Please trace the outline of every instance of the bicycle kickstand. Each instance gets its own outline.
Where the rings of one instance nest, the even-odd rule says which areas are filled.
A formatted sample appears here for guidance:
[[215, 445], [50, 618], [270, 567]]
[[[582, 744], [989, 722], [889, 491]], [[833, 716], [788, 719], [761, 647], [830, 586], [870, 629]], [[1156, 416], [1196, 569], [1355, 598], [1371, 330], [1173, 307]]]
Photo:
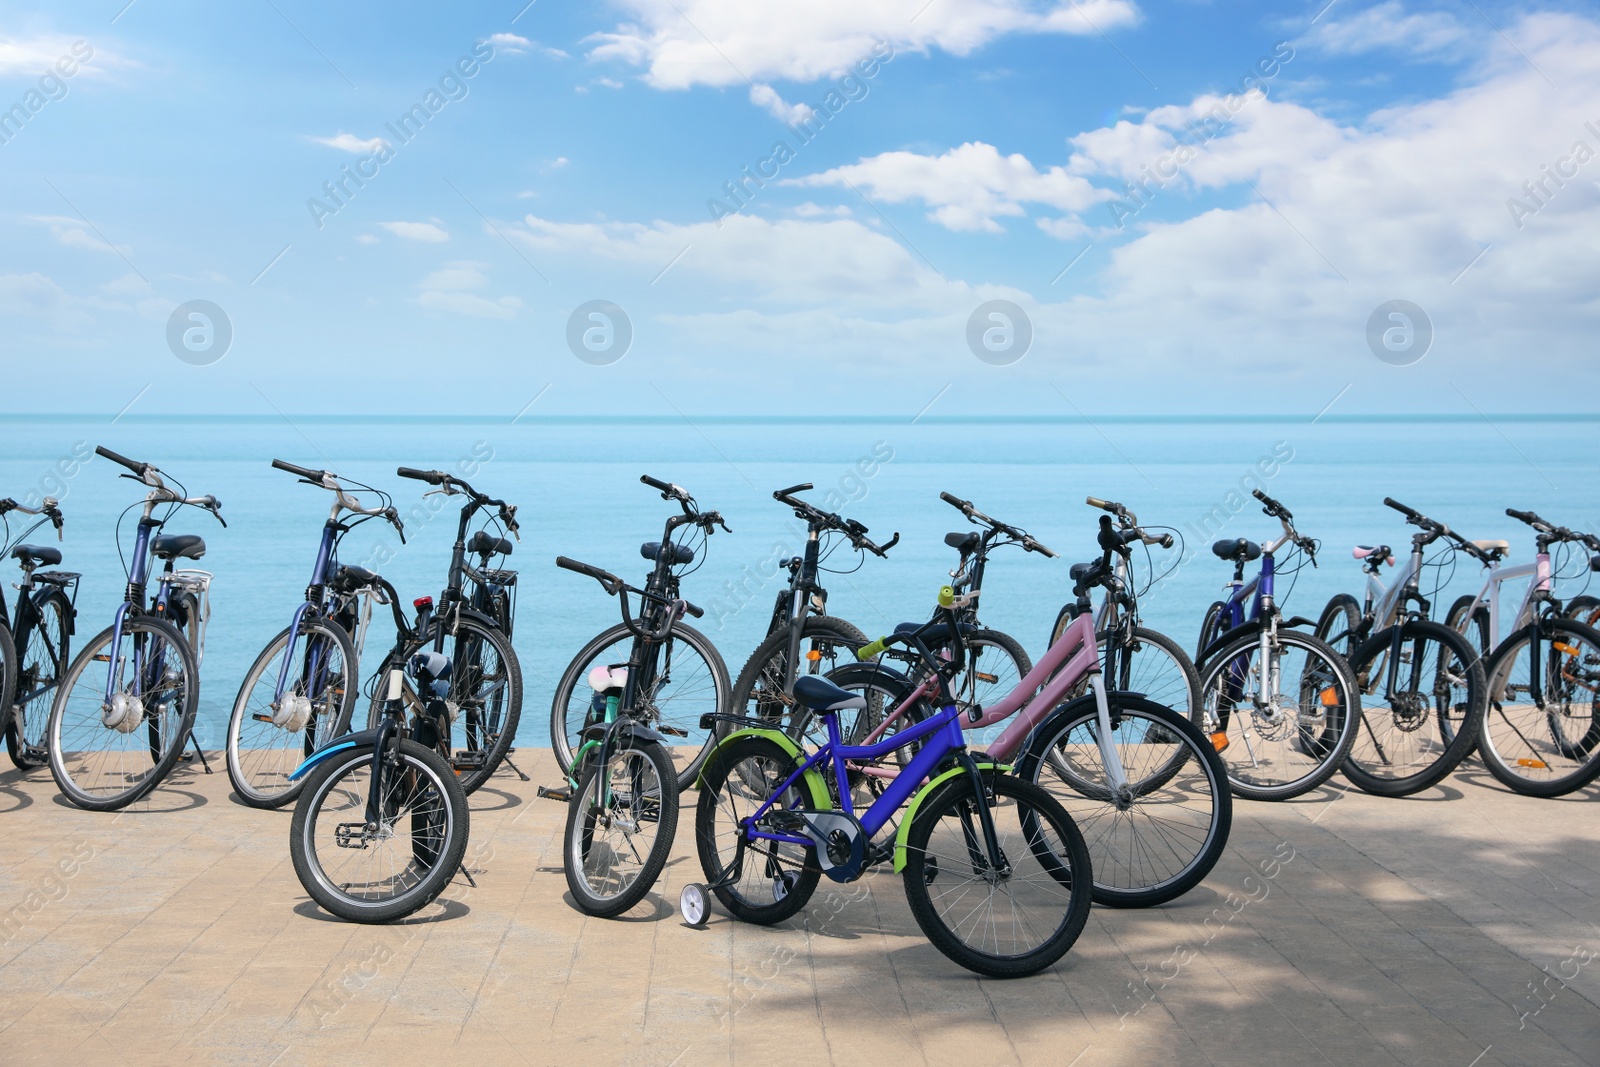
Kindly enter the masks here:
[[189, 743], [193, 747], [195, 754], [199, 756], [205, 774], [209, 775], [213, 773], [202, 749], [192, 732], [189, 737]]
[[472, 888], [477, 888], [477, 884], [473, 878], [470, 871], [466, 866], [464, 860], [460, 865], [459, 870]]
[[532, 779], [520, 769], [510, 758], [510, 752], [508, 749], [508, 753], [503, 757], [502, 762], [516, 773], [522, 782], [528, 782]]

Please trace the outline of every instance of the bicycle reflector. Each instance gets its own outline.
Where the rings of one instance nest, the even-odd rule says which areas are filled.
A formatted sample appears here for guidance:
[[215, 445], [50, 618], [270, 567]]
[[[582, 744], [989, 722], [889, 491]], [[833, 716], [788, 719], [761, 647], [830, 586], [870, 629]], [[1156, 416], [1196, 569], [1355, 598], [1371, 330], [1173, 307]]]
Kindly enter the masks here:
[[421, 610], [427, 610], [432, 608], [434, 602], [432, 596], [425, 596], [414, 599], [413, 604], [414, 608]]

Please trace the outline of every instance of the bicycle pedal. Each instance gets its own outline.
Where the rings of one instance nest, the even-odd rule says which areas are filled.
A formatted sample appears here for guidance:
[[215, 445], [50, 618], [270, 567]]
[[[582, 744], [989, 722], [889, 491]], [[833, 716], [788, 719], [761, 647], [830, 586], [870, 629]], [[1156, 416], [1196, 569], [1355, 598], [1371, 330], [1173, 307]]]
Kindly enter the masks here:
[[688, 731], [677, 727], [661, 724], [658, 728], [660, 733], [675, 737], [684, 738], [688, 737]]
[[458, 774], [463, 770], [473, 770], [483, 767], [487, 759], [484, 752], [463, 751], [452, 758], [451, 764]]
[[1210, 735], [1211, 742], [1215, 750], [1219, 753], [1223, 752], [1230, 746], [1231, 742], [1225, 732], [1217, 732]]
[[799, 811], [786, 809], [773, 809], [766, 815], [766, 820], [775, 830], [788, 833], [805, 833], [807, 826], [806, 820], [803, 813]]
[[998, 676], [994, 674], [980, 671], [975, 673], [976, 679], [988, 684], [994, 684], [999, 681]]
[[567, 787], [547, 787], [541, 786], [536, 789], [537, 797], [565, 802], [570, 802], [573, 792]]

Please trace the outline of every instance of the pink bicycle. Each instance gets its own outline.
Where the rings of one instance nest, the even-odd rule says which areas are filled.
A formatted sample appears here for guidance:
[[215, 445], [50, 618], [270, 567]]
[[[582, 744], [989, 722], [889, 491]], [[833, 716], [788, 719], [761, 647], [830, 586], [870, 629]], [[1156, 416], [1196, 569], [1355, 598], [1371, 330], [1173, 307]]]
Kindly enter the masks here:
[[[1100, 520], [1101, 559], [1070, 568], [1079, 610], [1049, 649], [1008, 695], [987, 707], [971, 706], [962, 716], [964, 730], [977, 731], [1011, 720], [985, 750], [996, 762], [1015, 765], [1017, 775], [1046, 789], [1063, 805], [1084, 834], [1092, 859], [1094, 901], [1114, 907], [1146, 907], [1170, 901], [1188, 891], [1208, 874], [1225, 848], [1231, 824], [1231, 797], [1224, 764], [1210, 742], [1188, 718], [1138, 693], [1108, 690], [1103, 679], [1117, 676], [1118, 642], [1098, 648], [1089, 593], [1098, 586], [1117, 596], [1121, 582], [1111, 556], [1129, 551], [1107, 515]], [[940, 679], [924, 667], [906, 675], [879, 662], [844, 666], [827, 676], [839, 687], [864, 694], [867, 703], [851, 721], [840, 721], [841, 736], [852, 746], [868, 745], [935, 715]], [[878, 793], [916, 751], [910, 745], [878, 761], [848, 761], [846, 780], [831, 787]], [[952, 646], [937, 617], [925, 624], [905, 623], [895, 629], [896, 639], [914, 645], [945, 645], [947, 657], [964, 655], [964, 648]], [[958, 596], [947, 586], [940, 604], [957, 610], [970, 606], [982, 590]], [[886, 637], [859, 650], [860, 659], [871, 659], [884, 652]], [[1075, 689], [1087, 683], [1085, 695], [1062, 703]]]

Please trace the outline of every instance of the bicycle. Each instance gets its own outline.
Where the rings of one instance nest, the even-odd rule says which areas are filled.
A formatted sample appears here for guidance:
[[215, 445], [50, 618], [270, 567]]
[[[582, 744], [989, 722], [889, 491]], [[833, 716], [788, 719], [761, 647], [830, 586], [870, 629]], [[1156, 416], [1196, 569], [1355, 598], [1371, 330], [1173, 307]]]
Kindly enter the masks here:
[[[1121, 643], [1102, 641], [1094, 628], [1090, 591], [1100, 587], [1113, 597], [1122, 584], [1113, 556], [1129, 552], [1129, 541], [1102, 515], [1097, 539], [1102, 555], [1070, 569], [1076, 607], [1059, 637], [1009, 693], [979, 709], [966, 709], [960, 721], [965, 733], [984, 731], [1010, 719], [984, 748], [989, 758], [1001, 763], [1015, 761], [1020, 778], [1046, 789], [1082, 828], [1092, 860], [1094, 902], [1113, 907], [1148, 907], [1176, 899], [1197, 885], [1213, 868], [1225, 848], [1231, 827], [1232, 796], [1224, 763], [1205, 735], [1185, 716], [1140, 694], [1117, 690], [1106, 683], [1120, 674]], [[907, 677], [879, 663], [842, 668], [829, 679], [868, 698], [866, 708], [856, 719], [877, 724], [845, 735], [853, 745], [877, 744], [890, 730], [905, 732], [929, 717], [930, 677], [924, 674]], [[851, 760], [848, 787], [876, 795], [902, 771], [902, 749], [895, 760]], [[897, 632], [916, 632], [918, 624], [906, 623]]]
[[1359, 606], [1349, 594], [1335, 595], [1324, 609], [1314, 632], [1344, 653], [1362, 695], [1358, 736], [1343, 769], [1346, 778], [1367, 792], [1387, 796], [1404, 796], [1429, 788], [1451, 773], [1477, 744], [1487, 693], [1481, 653], [1452, 627], [1429, 621], [1430, 603], [1419, 588], [1426, 547], [1440, 540], [1492, 567], [1509, 549], [1507, 542], [1472, 541], [1388, 497], [1384, 503], [1405, 515], [1408, 523], [1419, 527], [1406, 564], [1387, 587], [1378, 579], [1378, 568], [1395, 557], [1389, 546], [1356, 546], [1352, 555], [1362, 561], [1366, 580], [1365, 603]]
[[[511, 541], [480, 528], [469, 539], [467, 533], [478, 513], [492, 508], [503, 531], [520, 540], [515, 507], [479, 492], [461, 478], [441, 472], [399, 467], [398, 476], [435, 485], [434, 493], [465, 496], [445, 586], [437, 601], [427, 596], [412, 602], [419, 611], [419, 628], [391, 650], [375, 677], [382, 678], [425, 648], [445, 654], [447, 643], [453, 667], [444, 701], [449, 714], [439, 726], [434, 745], [459, 777], [465, 794], [471, 795], [485, 783], [508, 758], [520, 718], [523, 697], [521, 665], [511, 642], [516, 572], [490, 568], [491, 559], [512, 553]], [[375, 728], [382, 716], [382, 701], [374, 688], [367, 719], [368, 728]], [[406, 686], [401, 699], [418, 707], [424, 699]], [[479, 557], [475, 568], [467, 560], [468, 554]]]
[[[563, 842], [563, 870], [574, 900], [586, 914], [611, 918], [634, 908], [656, 883], [670, 853], [679, 817], [679, 781], [664, 733], [652, 728], [640, 705], [655, 670], [653, 650], [672, 637], [685, 613], [700, 618], [704, 611], [685, 600], [631, 587], [610, 572], [561, 556], [556, 561], [559, 566], [597, 579], [609, 595], [619, 596], [624, 623], [634, 635], [633, 654], [627, 664], [593, 665], [585, 679], [592, 692], [589, 714], [563, 788], [539, 788], [538, 796], [569, 803]], [[630, 591], [640, 597], [640, 618], [636, 621], [627, 602]], [[662, 553], [673, 547], [664, 539]]]
[[[950, 679], [962, 664], [954, 594], [947, 585], [941, 592], [935, 622], [872, 642], [857, 654], [871, 658], [897, 642], [917, 649], [940, 711], [875, 745], [847, 743], [841, 733], [839, 712], [866, 710], [867, 699], [814, 674], [798, 677], [793, 692], [800, 706], [823, 719], [829, 740], [807, 756], [790, 736], [766, 725], [736, 729], [720, 742], [702, 774], [696, 817], [696, 844], [706, 883], [691, 883], [680, 893], [680, 912], [693, 927], [706, 923], [710, 895], [739, 920], [771, 926], [804, 907], [825, 872], [833, 882], [853, 882], [872, 868], [889, 862], [901, 877], [908, 903], [921, 930], [944, 955], [972, 972], [993, 977], [1021, 977], [1049, 967], [1070, 949], [1083, 929], [1091, 903], [1091, 860], [1082, 835], [1067, 812], [1048, 792], [967, 751]], [[849, 760], [875, 760], [920, 741], [920, 748], [878, 798], [857, 815], [846, 781]], [[936, 656], [923, 638], [939, 625], [954, 633], [955, 656]], [[873, 838], [904, 808], [905, 814], [891, 838], [877, 843]], [[837, 797], [830, 794], [824, 771], [840, 783]]]
[[[353, 922], [380, 923], [406, 917], [437, 899], [459, 869], [472, 881], [462, 862], [470, 834], [470, 812], [465, 793], [454, 769], [434, 748], [439, 731], [447, 729], [450, 658], [425, 649], [401, 667], [387, 664], [381, 685], [385, 711], [376, 728], [342, 736], [310, 756], [290, 777], [303, 787], [290, 826], [290, 852], [297, 878], [311, 898], [327, 912]], [[402, 643], [410, 633], [425, 631], [427, 619], [421, 617], [414, 628], [407, 624], [392, 588], [378, 578], [385, 589]], [[409, 694], [423, 693], [419, 706]]]
[[[1121, 648], [1118, 676], [1111, 681], [1111, 688], [1141, 693], [1189, 718], [1199, 706], [1199, 676], [1194, 661], [1176, 640], [1140, 624], [1137, 607], [1139, 593], [1133, 578], [1131, 553], [1114, 553], [1115, 573], [1099, 606], [1094, 609], [1094, 625], [1100, 641], [1115, 640]], [[1136, 515], [1120, 503], [1089, 496], [1085, 503], [1112, 515], [1125, 545], [1142, 544], [1149, 560], [1148, 546], [1171, 549], [1176, 542], [1171, 532], [1153, 533], [1140, 525]], [[1056, 641], [1079, 607], [1070, 600], [1059, 612], [1051, 634], [1051, 642]], [[1146, 584], [1146, 590], [1160, 579], [1159, 575]]]
[[[146, 497], [123, 512], [142, 506], [131, 557], [124, 561], [128, 582], [111, 626], [88, 641], [73, 661], [54, 696], [47, 726], [47, 748], [52, 775], [65, 798], [87, 810], [115, 811], [146, 796], [170, 773], [190, 739], [198, 705], [199, 669], [209, 615], [209, 572], [175, 569], [176, 559], [199, 560], [207, 549], [199, 535], [157, 534], [180, 506], [200, 507], [225, 527], [215, 496], [190, 497], [180, 482], [178, 492], [168, 487], [155, 465], [131, 460], [99, 445], [95, 453], [132, 471], [123, 475], [149, 488]], [[152, 558], [165, 562], [148, 607], [145, 602]], [[203, 753], [196, 745], [203, 766], [210, 772]]]
[[613, 583], [608, 589], [625, 590], [640, 596], [640, 617], [631, 617], [626, 596], [621, 599], [622, 621], [606, 629], [584, 645], [563, 672], [554, 695], [551, 718], [552, 750], [570, 788], [577, 787], [578, 755], [586, 742], [585, 731], [600, 721], [604, 713], [603, 700], [597, 709], [595, 695], [581, 696], [578, 689], [597, 667], [628, 666], [634, 694], [623, 709], [625, 716], [673, 740], [667, 743], [679, 790], [692, 785], [711, 746], [712, 735], [698, 726], [704, 713], [727, 711], [730, 687], [727, 668], [719, 652], [705, 635], [674, 617], [682, 579], [696, 559], [696, 546], [673, 540], [678, 529], [700, 532], [699, 547], [703, 548], [716, 526], [730, 532], [718, 511], [701, 512], [693, 497], [679, 486], [642, 475], [641, 482], [659, 491], [663, 500], [677, 502], [681, 512], [667, 517], [661, 540], [642, 543], [640, 553], [653, 567], [643, 589], [633, 589], [601, 569], [558, 559], [558, 566]]
[[[60, 541], [64, 520], [56, 499], [46, 496], [37, 509], [25, 506], [10, 498], [0, 499], [0, 523], [4, 524], [4, 536], [0, 536], [0, 553], [17, 560], [22, 571], [14, 610], [9, 613], [0, 594], [0, 726], [4, 731], [8, 755], [15, 767], [24, 771], [48, 765], [46, 737], [50, 708], [59, 682], [70, 661], [70, 640], [75, 628], [78, 573], [61, 571], [41, 571], [36, 568], [56, 566], [63, 560], [59, 548], [24, 543], [29, 536], [47, 522], [52, 524]], [[37, 517], [37, 521], [12, 538], [8, 516], [12, 512]]]
[[827, 614], [827, 592], [817, 579], [822, 563], [839, 543], [824, 547], [823, 540], [836, 533], [858, 553], [870, 552], [882, 558], [899, 542], [898, 532], [882, 547], [866, 536], [868, 528], [855, 520], [822, 510], [794, 495], [815, 488], [808, 482], [773, 492], [773, 499], [791, 508], [807, 529], [804, 555], [790, 558], [784, 565], [789, 570], [789, 583], [778, 592], [767, 634], [744, 664], [733, 686], [731, 707], [751, 717], [772, 721], [795, 720], [794, 680], [803, 673], [820, 676], [853, 659], [855, 651], [868, 642], [866, 634], [849, 621]]
[[[1293, 627], [1315, 625], [1302, 617], [1284, 618], [1274, 595], [1278, 553], [1286, 548], [1301, 551], [1314, 564], [1317, 542], [1296, 532], [1289, 509], [1259, 490], [1252, 490], [1267, 515], [1280, 520], [1282, 536], [1263, 545], [1241, 538], [1220, 540], [1212, 545], [1213, 554], [1235, 566], [1228, 600], [1210, 606], [1201, 630], [1201, 654], [1196, 658], [1201, 678], [1197, 720], [1227, 764], [1232, 792], [1249, 799], [1276, 801], [1296, 797], [1322, 784], [1342, 766], [1353, 744], [1361, 708], [1357, 684], [1342, 656], [1322, 639]], [[1245, 563], [1261, 559], [1260, 573], [1247, 583], [1243, 576]]]
[[[362, 595], [373, 596], [372, 572], [338, 563], [338, 546], [346, 533], [374, 517], [393, 524], [404, 544], [403, 524], [386, 493], [352, 481], [354, 491], [378, 494], [379, 506], [365, 507], [332, 471], [310, 469], [275, 458], [271, 467], [297, 476], [300, 481], [334, 493], [334, 499], [320, 539], [304, 601], [294, 609], [289, 625], [267, 643], [245, 676], [230, 714], [226, 746], [227, 771], [236, 794], [246, 805], [266, 809], [280, 808], [298, 797], [302, 784], [289, 779], [292, 771], [328, 741], [348, 731], [359, 684], [360, 653], [370, 612], [358, 610], [352, 602]], [[341, 521], [346, 512], [359, 517], [352, 522]]]
[[1516, 792], [1535, 797], [1556, 797], [1582, 788], [1600, 776], [1600, 632], [1565, 615], [1553, 594], [1552, 546], [1573, 543], [1594, 547], [1591, 537], [1547, 522], [1533, 512], [1507, 509], [1506, 513], [1536, 530], [1536, 562], [1520, 567], [1493, 567], [1476, 601], [1485, 601], [1491, 633], [1500, 633], [1499, 586], [1519, 576], [1534, 578], [1512, 622], [1512, 632], [1495, 646], [1486, 666], [1488, 700], [1478, 747], [1481, 758], [1494, 777]]

